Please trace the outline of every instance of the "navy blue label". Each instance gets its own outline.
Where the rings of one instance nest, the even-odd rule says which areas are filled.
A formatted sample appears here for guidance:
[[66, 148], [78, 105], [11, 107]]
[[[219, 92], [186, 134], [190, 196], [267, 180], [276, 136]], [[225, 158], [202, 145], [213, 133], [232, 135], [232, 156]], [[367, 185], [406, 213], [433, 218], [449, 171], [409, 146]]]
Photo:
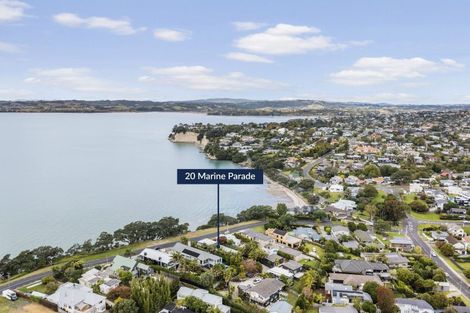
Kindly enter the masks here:
[[177, 183], [180, 184], [263, 184], [263, 171], [256, 169], [177, 169]]

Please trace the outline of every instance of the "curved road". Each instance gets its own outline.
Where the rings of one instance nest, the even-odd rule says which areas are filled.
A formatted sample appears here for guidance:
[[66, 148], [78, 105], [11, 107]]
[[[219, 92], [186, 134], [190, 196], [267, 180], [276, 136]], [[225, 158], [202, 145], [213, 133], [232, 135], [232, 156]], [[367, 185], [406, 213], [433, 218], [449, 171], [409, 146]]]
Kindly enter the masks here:
[[[465, 281], [467, 280], [454, 270], [442, 259], [438, 255], [432, 258], [437, 265], [447, 274], [447, 280], [452, 284], [458, 289], [459, 289], [464, 296], [470, 299], [470, 285]], [[415, 245], [420, 247], [425, 255], [431, 256], [432, 249], [429, 244], [424, 241], [419, 235], [418, 231], [418, 227], [420, 223], [414, 218], [408, 217], [405, 221], [405, 229], [407, 234], [412, 241]]]
[[[52, 271], [48, 271], [46, 272], [37, 274], [27, 277], [16, 280], [12, 282], [0, 285], [0, 292], [7, 289], [17, 289], [21, 287], [29, 285], [40, 280], [45, 277], [52, 275]], [[85, 263], [85, 268], [94, 267], [94, 266], [109, 263], [114, 257], [107, 257], [109, 258], [104, 258], [90, 261]], [[261, 221], [249, 225], [245, 225], [229, 228], [230, 232], [236, 232], [245, 229], [253, 228], [259, 226], [263, 225], [266, 223]], [[157, 249], [166, 248], [173, 246], [178, 240], [173, 241], [148, 247], [149, 248]], [[217, 232], [215, 231], [208, 234], [203, 235], [191, 238], [191, 240], [198, 241], [202, 239], [210, 238], [216, 236]], [[137, 255], [144, 249], [139, 249], [141, 250], [134, 251]], [[221, 226], [221, 233], [223, 229]]]

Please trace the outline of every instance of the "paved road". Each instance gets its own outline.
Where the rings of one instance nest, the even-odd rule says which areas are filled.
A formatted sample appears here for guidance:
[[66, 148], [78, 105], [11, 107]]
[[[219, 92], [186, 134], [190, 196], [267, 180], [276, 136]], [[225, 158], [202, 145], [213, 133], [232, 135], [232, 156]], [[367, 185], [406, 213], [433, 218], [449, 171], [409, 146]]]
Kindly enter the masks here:
[[[52, 275], [52, 271], [46, 272], [19, 279], [13, 282], [0, 285], [0, 292], [7, 289], [17, 289], [21, 287], [29, 285], [35, 282], [40, 280], [45, 277]], [[86, 263], [84, 267], [95, 267], [93, 266], [109, 263], [112, 261], [113, 257], [108, 257], [110, 258], [105, 258], [93, 260]], [[258, 222], [248, 225], [238, 226], [233, 228], [229, 228], [230, 232], [236, 232], [245, 229], [260, 226], [265, 224], [265, 222]], [[172, 246], [179, 240], [175, 240], [170, 242], [162, 244], [155, 245], [150, 247], [156, 249], [167, 248]], [[192, 241], [198, 241], [202, 239], [209, 238], [216, 236], [216, 231], [207, 234], [191, 238]], [[221, 232], [222, 234], [225, 228], [221, 226]], [[143, 249], [136, 251], [136, 254], [140, 253]]]
[[424, 241], [418, 234], [418, 227], [420, 223], [414, 218], [408, 217], [405, 221], [406, 232], [415, 245], [420, 247], [425, 255], [432, 257], [435, 262], [436, 262], [437, 266], [444, 270], [447, 275], [447, 280], [463, 293], [466, 297], [470, 299], [470, 291], [469, 286], [465, 279], [459, 274], [447, 265], [447, 263], [438, 256], [434, 257], [431, 256], [431, 251], [432, 249], [429, 244]]
[[[320, 182], [310, 175], [310, 173], [311, 169], [316, 166], [323, 162], [328, 156], [334, 153], [334, 151], [331, 151], [326, 154], [319, 158], [318, 158], [311, 162], [306, 165], [303, 169], [303, 176], [310, 179], [314, 180], [315, 184], [317, 184]], [[328, 202], [325, 198], [317, 194], [319, 198], [319, 205], [323, 205]]]

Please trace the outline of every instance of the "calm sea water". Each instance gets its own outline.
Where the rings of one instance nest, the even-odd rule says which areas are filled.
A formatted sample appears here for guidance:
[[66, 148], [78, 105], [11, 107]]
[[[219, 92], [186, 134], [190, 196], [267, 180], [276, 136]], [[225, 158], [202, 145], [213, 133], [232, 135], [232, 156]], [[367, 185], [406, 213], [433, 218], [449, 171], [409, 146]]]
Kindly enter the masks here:
[[[205, 158], [198, 148], [190, 144], [174, 144], [166, 140], [174, 124], [199, 122], [210, 123], [232, 123], [274, 121], [288, 120], [284, 117], [225, 117], [180, 113], [146, 113], [78, 114], [0, 114], [0, 256], [43, 245], [56, 245], [67, 248], [72, 244], [97, 237], [101, 231], [112, 231], [130, 222], [138, 220], [152, 221], [165, 216], [176, 216], [193, 227], [205, 223], [215, 211], [216, 201], [216, 186], [192, 186], [176, 184], [176, 168], [232, 168], [237, 166], [228, 162], [212, 161]], [[221, 186], [221, 205], [223, 214], [233, 215], [254, 204], [274, 204], [287, 199], [269, 194], [265, 185], [251, 186]]]

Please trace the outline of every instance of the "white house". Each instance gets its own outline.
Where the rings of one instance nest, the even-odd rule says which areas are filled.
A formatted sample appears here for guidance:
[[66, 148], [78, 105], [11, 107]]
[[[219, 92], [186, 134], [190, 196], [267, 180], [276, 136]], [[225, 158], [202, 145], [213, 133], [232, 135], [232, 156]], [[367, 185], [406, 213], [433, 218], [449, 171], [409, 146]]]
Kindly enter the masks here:
[[72, 283], [65, 283], [59, 287], [55, 293], [47, 297], [47, 300], [57, 305], [58, 307], [58, 312], [65, 313], [100, 313], [106, 311], [106, 298], [100, 295], [93, 293], [91, 288]]
[[466, 234], [463, 228], [456, 224], [449, 224], [447, 227], [447, 232], [450, 234], [454, 237], [459, 238], [463, 238]]
[[95, 285], [99, 283], [99, 288], [101, 293], [106, 294], [110, 292], [113, 289], [119, 286], [121, 281], [117, 279], [109, 277], [109, 272], [105, 271], [101, 271], [93, 268], [83, 274], [78, 280], [79, 284], [85, 287], [91, 288]]
[[419, 193], [423, 192], [423, 188], [421, 184], [415, 183], [411, 183], [409, 186], [409, 192], [412, 193]]
[[354, 201], [350, 200], [340, 199], [340, 200], [336, 202], [331, 204], [331, 206], [335, 207], [337, 209], [345, 211], [350, 211], [354, 210], [357, 206], [357, 205]]
[[329, 187], [329, 191], [332, 192], [342, 192], [344, 191], [344, 187], [341, 185], [337, 184], [333, 184]]
[[400, 309], [400, 313], [433, 313], [435, 312], [431, 305], [427, 302], [423, 300], [407, 298], [397, 298], [396, 301], [396, 306]]
[[210, 267], [222, 263], [222, 258], [202, 250], [185, 245], [181, 243], [177, 242], [171, 249], [172, 251], [181, 253], [185, 258], [192, 260], [197, 260], [201, 266], [206, 266]]
[[175, 266], [177, 262], [174, 262], [171, 254], [160, 250], [146, 248], [139, 254], [138, 258], [142, 260], [148, 260], [152, 261], [158, 265], [167, 268], [171, 268]]
[[181, 300], [189, 296], [191, 296], [199, 299], [205, 303], [210, 305], [219, 309], [221, 313], [230, 313], [230, 307], [223, 304], [223, 298], [219, 296], [211, 294], [205, 289], [194, 289], [182, 286], [177, 293], [177, 300]]

